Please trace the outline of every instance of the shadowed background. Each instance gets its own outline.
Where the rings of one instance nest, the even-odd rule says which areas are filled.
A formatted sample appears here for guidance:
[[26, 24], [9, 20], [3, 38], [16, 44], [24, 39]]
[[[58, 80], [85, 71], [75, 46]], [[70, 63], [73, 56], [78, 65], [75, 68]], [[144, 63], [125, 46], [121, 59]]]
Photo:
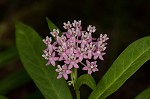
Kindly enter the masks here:
[[[45, 99], [36, 87], [24, 69], [19, 59], [15, 45], [15, 33], [14, 20], [19, 20], [32, 27], [44, 38], [47, 34], [48, 36], [50, 31], [49, 31], [45, 17], [47, 17], [54, 23], [63, 31], [63, 22], [77, 20], [82, 20], [82, 24], [84, 29], [90, 24], [96, 26], [97, 30], [94, 36], [98, 37], [100, 33], [104, 33], [108, 34], [109, 38], [110, 38], [108, 42], [105, 58], [105, 60], [99, 62], [99, 67], [100, 71], [93, 74], [93, 75], [97, 83], [108, 69], [117, 57], [129, 44], [138, 39], [150, 35], [150, 1], [148, 0], [102, 0], [41, 0], [0, 0], [0, 94], [7, 96], [10, 99]], [[150, 86], [150, 81], [149, 77], [150, 73], [149, 60], [130, 78], [126, 82], [121, 88], [107, 98], [108, 99], [132, 99], [142, 91]], [[87, 87], [83, 85], [80, 89], [81, 91], [81, 99], [87, 99], [92, 90]], [[73, 94], [75, 94], [72, 88], [70, 88]], [[82, 74], [82, 70], [78, 73]]]

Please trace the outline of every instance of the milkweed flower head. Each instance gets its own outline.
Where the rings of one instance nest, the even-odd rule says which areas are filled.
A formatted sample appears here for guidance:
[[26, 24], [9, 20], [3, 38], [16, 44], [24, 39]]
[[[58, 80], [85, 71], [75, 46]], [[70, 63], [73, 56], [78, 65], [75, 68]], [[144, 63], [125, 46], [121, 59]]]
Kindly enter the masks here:
[[[91, 25], [90, 24], [87, 28], [87, 30], [82, 30], [81, 21], [77, 21], [75, 19], [73, 23], [72, 24], [69, 20], [67, 23], [62, 23], [64, 24], [63, 28], [67, 31], [61, 33], [63, 34], [60, 37], [59, 34], [61, 32], [57, 29], [53, 29], [53, 31], [49, 33], [54, 37], [56, 41], [54, 42], [52, 42], [52, 38], [47, 36], [46, 37], [43, 41], [46, 46], [46, 48], [43, 52], [42, 58], [43, 56], [47, 61], [46, 65], [50, 65], [54, 66], [56, 65], [56, 61], [61, 61], [65, 64], [63, 65], [58, 65], [56, 71], [58, 74], [57, 78], [60, 79], [58, 78], [64, 77], [67, 81], [68, 77], [68, 74], [71, 74], [73, 70], [74, 69], [83, 68], [81, 69], [87, 71], [88, 74], [92, 74], [92, 72], [94, 72], [98, 71], [97, 64], [97, 59], [102, 60], [104, 60], [103, 56], [107, 53], [105, 53], [107, 43], [106, 42], [109, 38], [108, 39], [107, 34], [100, 34], [99, 38], [93, 38], [92, 36], [96, 31], [96, 27]], [[87, 61], [86, 62], [86, 64], [84, 64], [83, 60]], [[90, 61], [91, 59], [95, 60], [91, 62]]]

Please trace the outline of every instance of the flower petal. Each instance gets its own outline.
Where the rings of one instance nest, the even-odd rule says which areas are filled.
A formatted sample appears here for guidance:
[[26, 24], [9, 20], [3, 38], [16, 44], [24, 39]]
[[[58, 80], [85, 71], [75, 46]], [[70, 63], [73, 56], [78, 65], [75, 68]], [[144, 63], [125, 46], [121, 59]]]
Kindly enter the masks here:
[[92, 74], [92, 71], [90, 70], [88, 70], [88, 74]]
[[66, 73], [69, 74], [71, 73], [71, 70], [66, 70]]
[[76, 63], [73, 64], [75, 68], [79, 68], [78, 64]]
[[99, 59], [102, 60], [104, 60], [102, 56], [103, 55], [99, 55]]
[[68, 75], [65, 73], [63, 73], [63, 77], [67, 80], [68, 79]]
[[72, 64], [69, 64], [68, 69], [70, 69], [74, 66]]
[[57, 79], [59, 79], [63, 76], [61, 75], [59, 75], [58, 74]]
[[90, 63], [87, 59], [86, 61], [86, 64], [89, 65], [90, 65]]
[[55, 62], [52, 58], [50, 61], [50, 63], [54, 66], [55, 66]]
[[84, 66], [82, 70], [88, 70], [88, 67], [86, 65], [85, 68]]

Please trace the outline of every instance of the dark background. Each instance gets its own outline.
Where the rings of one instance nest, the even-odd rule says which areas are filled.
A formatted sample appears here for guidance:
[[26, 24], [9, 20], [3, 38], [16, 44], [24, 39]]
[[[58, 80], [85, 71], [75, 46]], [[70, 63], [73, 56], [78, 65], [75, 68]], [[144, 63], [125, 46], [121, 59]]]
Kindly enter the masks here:
[[[0, 0], [0, 57], [2, 61], [2, 55], [6, 56], [10, 49], [11, 50], [9, 55], [13, 53], [17, 53], [15, 46], [15, 33], [14, 20], [19, 20], [32, 27], [44, 38], [47, 35], [49, 35], [49, 30], [46, 21], [45, 17], [47, 17], [61, 29], [63, 30], [62, 25], [63, 27], [63, 22], [77, 20], [82, 20], [82, 24], [85, 29], [87, 25], [91, 24], [96, 26], [97, 32], [93, 35], [98, 37], [100, 33], [104, 33], [108, 34], [109, 38], [107, 52], [105, 56], [105, 61], [99, 62], [100, 68], [99, 66], [100, 71], [93, 74], [93, 75], [97, 83], [114, 61], [117, 57], [129, 44], [138, 39], [150, 35], [150, 0]], [[23, 68], [21, 63], [17, 54], [8, 61], [2, 64], [0, 64], [0, 94], [4, 95], [12, 99], [44, 99], [42, 95], [36, 87]], [[149, 77], [150, 73], [149, 60], [130, 78], [126, 82], [125, 84], [114, 93], [106, 99], [132, 99], [136, 96], [142, 91], [150, 86], [150, 79]], [[81, 90], [81, 99], [87, 99], [91, 91], [87, 86], [82, 86], [80, 90]], [[9, 86], [11, 84], [17, 87], [6, 87], [5, 91], [1, 90], [3, 86]], [[11, 81], [10, 81], [6, 78], [11, 78]], [[74, 94], [72, 87], [71, 89], [73, 94]], [[13, 83], [10, 84], [12, 80]]]

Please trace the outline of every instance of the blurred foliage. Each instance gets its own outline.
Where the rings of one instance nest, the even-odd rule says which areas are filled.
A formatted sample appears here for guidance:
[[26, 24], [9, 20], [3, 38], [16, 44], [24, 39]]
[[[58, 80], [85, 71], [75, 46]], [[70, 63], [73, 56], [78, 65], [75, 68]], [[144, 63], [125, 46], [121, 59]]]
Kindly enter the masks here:
[[[42, 95], [37, 89], [31, 80], [28, 79], [28, 75], [24, 71], [20, 62], [17, 54], [17, 50], [15, 50], [15, 30], [13, 20], [20, 20], [29, 25], [38, 31], [42, 37], [44, 37], [49, 34], [49, 30], [46, 21], [45, 17], [49, 18], [62, 30], [62, 26], [64, 21], [68, 21], [68, 20], [72, 21], [76, 19], [82, 20], [84, 29], [89, 24], [95, 25], [97, 28], [97, 34], [94, 34], [94, 36], [98, 36], [100, 32], [107, 33], [110, 38], [107, 51], [107, 55], [105, 57], [105, 62], [99, 63], [100, 67], [100, 71], [98, 73], [94, 74], [94, 78], [98, 81], [102, 76], [108, 69], [117, 56], [121, 53], [124, 48], [132, 42], [142, 37], [150, 35], [150, 0], [0, 0], [0, 79], [0, 83], [4, 83], [4, 86], [0, 87], [6, 90], [4, 95], [12, 99], [24, 99], [24, 97], [32, 96], [32, 94], [34, 98], [34, 92], [39, 93], [39, 99], [42, 99]], [[150, 68], [149, 66], [149, 62], [146, 62], [143, 67], [139, 70], [116, 92], [107, 98], [114, 99], [130, 99], [136, 96], [140, 92], [149, 86], [150, 86], [149, 72]], [[83, 86], [81, 89], [81, 96], [85, 99], [87, 95], [91, 90]], [[12, 89], [5, 85], [4, 80], [13, 81], [5, 84], [11, 85], [16, 81], [16, 85]], [[22, 77], [24, 78], [22, 81], [18, 82]], [[17, 93], [21, 93], [18, 95]]]

